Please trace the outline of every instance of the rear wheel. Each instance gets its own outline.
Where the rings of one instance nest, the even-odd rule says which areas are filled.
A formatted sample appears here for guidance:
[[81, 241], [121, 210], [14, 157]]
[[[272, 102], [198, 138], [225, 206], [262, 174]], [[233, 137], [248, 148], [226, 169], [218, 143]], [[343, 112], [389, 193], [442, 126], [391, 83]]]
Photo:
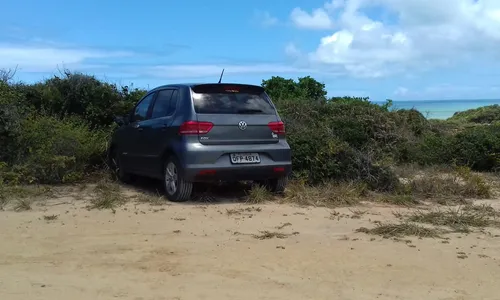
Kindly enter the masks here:
[[173, 157], [167, 159], [164, 170], [164, 182], [165, 192], [168, 200], [175, 202], [184, 202], [189, 200], [191, 196], [193, 188], [193, 183], [185, 181], [180, 174], [182, 173], [177, 160]]
[[257, 183], [263, 186], [271, 192], [274, 193], [283, 193], [286, 187], [288, 180], [287, 176], [273, 179], [271, 179], [261, 181], [257, 181]]
[[119, 180], [125, 183], [127, 183], [131, 182], [132, 178], [132, 176], [124, 170], [121, 164], [121, 160], [120, 159], [118, 150], [114, 149], [111, 154], [110, 157], [110, 169], [111, 167], [113, 173], [117, 178]]

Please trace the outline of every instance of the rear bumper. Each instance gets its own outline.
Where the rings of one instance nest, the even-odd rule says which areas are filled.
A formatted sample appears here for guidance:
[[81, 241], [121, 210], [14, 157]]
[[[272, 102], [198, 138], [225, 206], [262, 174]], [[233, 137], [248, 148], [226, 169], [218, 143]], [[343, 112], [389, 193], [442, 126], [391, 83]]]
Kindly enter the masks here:
[[282, 163], [276, 163], [274, 164], [269, 164], [261, 165], [263, 164], [244, 165], [216, 166], [212, 165], [208, 166], [191, 166], [184, 169], [184, 179], [188, 181], [195, 182], [226, 181], [258, 180], [277, 178], [290, 175], [292, 168], [291, 163], [284, 164]]
[[[276, 143], [271, 144], [233, 145], [216, 145], [212, 146], [195, 143], [187, 143], [179, 156], [183, 167], [183, 176], [185, 180], [193, 182], [213, 181], [220, 180], [224, 181], [251, 180], [260, 180], [276, 178], [287, 176], [291, 173], [292, 169], [291, 156], [291, 151], [287, 142], [283, 139]], [[230, 162], [230, 153], [258, 153], [261, 161], [257, 164], [234, 164]]]

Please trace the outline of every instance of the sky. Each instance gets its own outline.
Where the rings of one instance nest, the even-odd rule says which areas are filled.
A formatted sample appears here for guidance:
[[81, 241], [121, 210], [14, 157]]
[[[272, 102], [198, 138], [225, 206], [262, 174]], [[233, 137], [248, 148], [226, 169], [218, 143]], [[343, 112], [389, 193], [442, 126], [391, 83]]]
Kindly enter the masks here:
[[256, 84], [273, 76], [296, 78], [308, 75], [324, 83], [330, 96], [366, 96], [376, 101], [383, 100], [500, 99], [500, 0], [273, 0], [182, 0], [145, 0], [141, 1], [95, 0], [78, 1], [56, 0], [3, 0], [0, 21], [0, 69], [17, 68], [15, 79], [26, 82], [43, 80], [66, 69], [87, 73], [117, 84], [146, 88], [174, 82], [217, 82], [223, 67], [225, 72], [223, 81]]

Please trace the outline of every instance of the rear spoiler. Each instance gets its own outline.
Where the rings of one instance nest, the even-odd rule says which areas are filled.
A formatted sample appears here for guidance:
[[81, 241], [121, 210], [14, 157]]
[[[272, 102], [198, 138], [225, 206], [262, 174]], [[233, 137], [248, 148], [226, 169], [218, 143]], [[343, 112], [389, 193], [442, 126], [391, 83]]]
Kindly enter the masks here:
[[224, 83], [219, 84], [200, 84], [192, 86], [191, 89], [196, 93], [240, 93], [257, 94], [261, 94], [265, 91], [263, 87], [255, 85], [240, 84]]

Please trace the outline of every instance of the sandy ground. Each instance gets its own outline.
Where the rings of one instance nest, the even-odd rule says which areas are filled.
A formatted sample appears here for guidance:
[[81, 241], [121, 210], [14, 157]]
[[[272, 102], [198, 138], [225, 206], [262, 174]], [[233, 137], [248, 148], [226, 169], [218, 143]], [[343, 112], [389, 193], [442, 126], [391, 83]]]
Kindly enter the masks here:
[[[330, 218], [332, 210], [321, 208], [308, 208], [283, 205], [207, 204], [196, 203], [156, 206], [130, 203], [113, 213], [109, 210], [87, 210], [82, 200], [54, 199], [25, 212], [0, 211], [0, 299], [9, 300], [44, 299], [148, 299], [356, 299], [500, 299], [500, 233], [490, 229], [491, 234], [477, 233], [460, 236], [450, 236], [451, 240], [410, 238], [411, 242], [400, 242], [355, 232], [358, 227], [374, 227], [373, 221], [385, 221], [393, 218], [392, 211], [405, 209], [369, 205], [359, 208], [367, 212], [359, 218], [354, 218], [356, 210], [352, 208], [337, 209], [338, 217]], [[254, 235], [266, 230], [290, 234], [284, 238], [256, 239]], [[47, 221], [43, 216], [58, 214], [57, 220]], [[466, 253], [467, 259], [457, 258], [459, 252]]]

